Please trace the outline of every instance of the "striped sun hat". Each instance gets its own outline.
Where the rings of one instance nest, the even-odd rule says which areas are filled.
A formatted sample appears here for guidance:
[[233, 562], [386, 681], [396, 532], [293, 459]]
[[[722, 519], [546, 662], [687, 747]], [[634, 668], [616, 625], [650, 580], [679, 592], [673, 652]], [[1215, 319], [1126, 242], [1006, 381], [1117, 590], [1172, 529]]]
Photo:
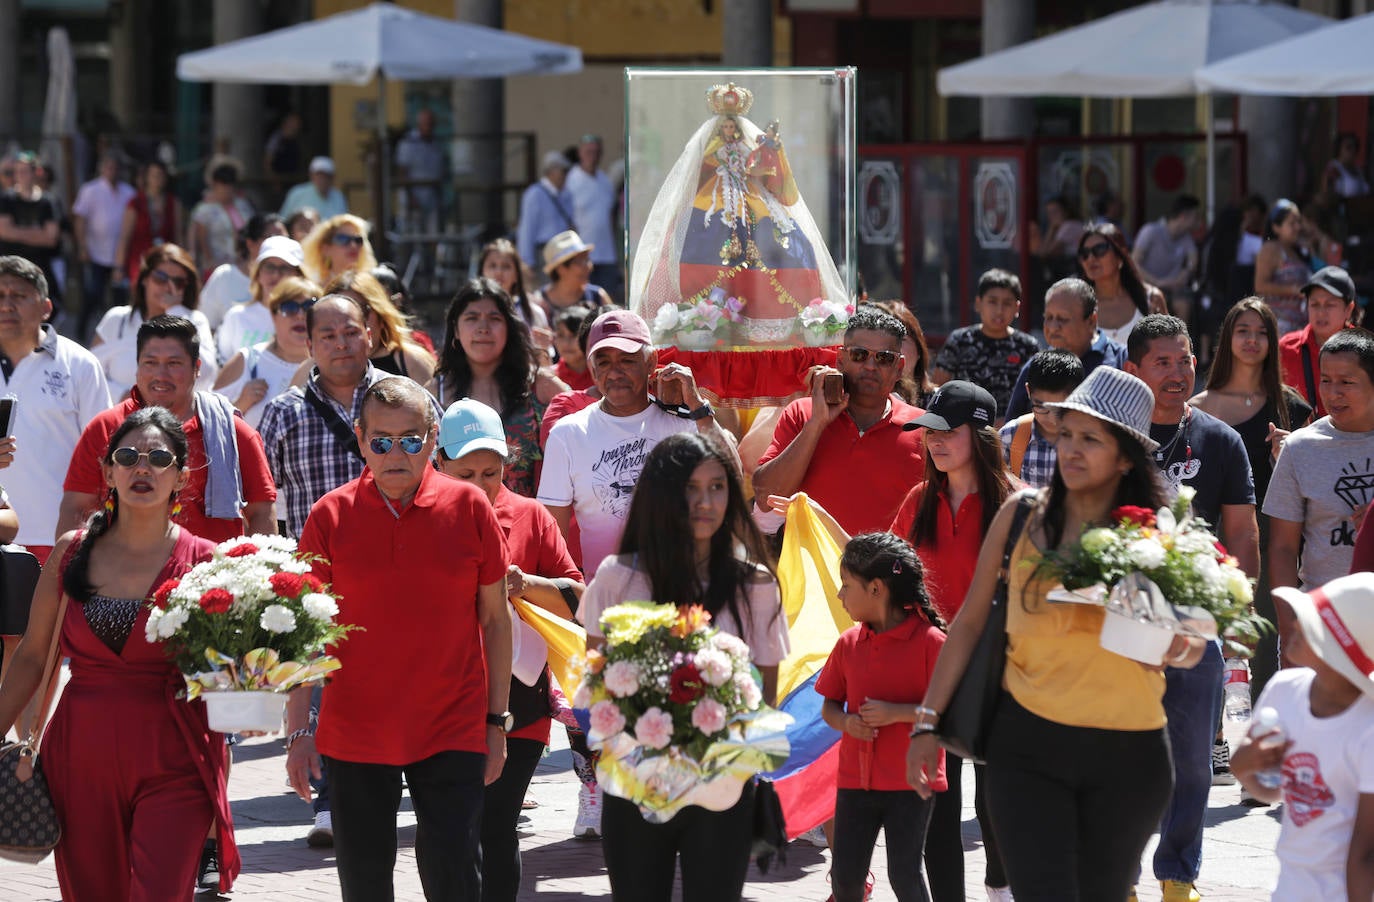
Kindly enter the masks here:
[[1062, 402], [1052, 402], [1045, 406], [1077, 411], [1116, 425], [1140, 441], [1147, 453], [1158, 449], [1158, 443], [1150, 437], [1149, 430], [1154, 402], [1153, 392], [1142, 380], [1121, 370], [1107, 366], [1099, 366]]

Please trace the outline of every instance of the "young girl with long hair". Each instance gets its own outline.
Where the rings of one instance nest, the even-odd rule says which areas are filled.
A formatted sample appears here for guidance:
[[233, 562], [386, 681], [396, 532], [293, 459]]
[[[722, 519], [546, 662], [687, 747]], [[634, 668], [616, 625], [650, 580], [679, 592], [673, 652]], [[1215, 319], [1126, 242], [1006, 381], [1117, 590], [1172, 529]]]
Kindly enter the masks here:
[[[827, 724], [841, 732], [832, 848], [831, 881], [834, 902], [862, 902], [866, 897], [866, 881], [879, 828], [885, 833], [889, 881], [900, 902], [926, 902], [930, 899], [920, 865], [934, 802], [917, 795], [904, 780], [902, 762], [908, 740], [909, 724], [914, 721], [944, 639], [944, 623], [925, 588], [922, 563], [910, 545], [890, 533], [869, 533], [849, 540], [841, 557], [839, 599], [855, 624], [840, 636], [817, 680], [816, 691], [824, 697], [822, 713]], [[944, 780], [942, 762], [931, 775], [932, 786], [939, 791]]]
[[[706, 608], [714, 626], [745, 641], [763, 678], [763, 699], [770, 704], [776, 691], [777, 667], [788, 651], [787, 622], [782, 613], [779, 586], [764, 539], [753, 522], [730, 451], [713, 439], [696, 432], [683, 432], [662, 440], [649, 452], [635, 490], [618, 554], [606, 557], [584, 594], [579, 616], [587, 631], [589, 648], [604, 644], [600, 623], [602, 611], [623, 601], [648, 599]], [[752, 785], [746, 784], [737, 805], [718, 812], [690, 805], [664, 824], [647, 823], [632, 802], [607, 795], [602, 816], [603, 849], [615, 900], [668, 901], [671, 897], [677, 861], [681, 857], [683, 902], [727, 902], [740, 898], [750, 859], [753, 803]]]
[[1278, 321], [1280, 335], [1301, 329], [1304, 324], [1303, 298], [1300, 289], [1314, 271], [1310, 250], [1303, 244], [1303, 215], [1297, 204], [1282, 197], [1273, 206], [1266, 221], [1263, 244], [1255, 259], [1254, 293], [1263, 298], [1273, 311]]
[[[7, 731], [39, 686], [54, 629], [60, 631], [62, 654], [71, 659], [71, 676], [47, 730], [42, 749], [43, 768], [64, 836], [55, 854], [61, 897], [74, 902], [115, 899], [191, 900], [208, 829], [217, 826], [218, 889], [228, 892], [239, 866], [227, 796], [224, 738], [209, 729], [204, 703], [175, 697], [184, 681], [161, 644], [145, 637], [149, 598], [157, 587], [210, 557], [214, 546], [173, 523], [171, 510], [187, 478], [187, 441], [178, 419], [161, 407], [146, 407], [132, 413], [112, 434], [101, 464], [112, 502], [94, 515], [86, 528], [60, 537], [33, 596], [29, 625], [0, 693], [0, 735]], [[69, 598], [62, 621], [57, 620], [62, 594]]]
[[500, 412], [510, 453], [506, 468], [506, 485], [519, 495], [534, 496], [542, 454], [539, 441], [539, 426], [549, 400], [568, 388], [546, 368], [536, 367], [529, 331], [516, 316], [509, 295], [490, 279], [469, 279], [453, 299], [446, 317], [444, 340], [436, 372], [429, 388], [443, 406], [469, 396]]
[[[934, 605], [946, 621], [953, 621], [963, 604], [985, 536], [998, 510], [1012, 491], [1012, 477], [1007, 473], [998, 432], [992, 427], [998, 415], [997, 402], [987, 390], [964, 380], [946, 382], [934, 395], [925, 414], [913, 421], [925, 428], [925, 480], [914, 487], [901, 504], [890, 531], [910, 542], [924, 565], [926, 585]], [[948, 790], [937, 795], [925, 849], [926, 868], [935, 902], [964, 899], [964, 860], [961, 830], [963, 758], [947, 754]], [[1007, 882], [986, 808], [984, 767], [975, 767], [977, 790], [975, 800], [986, 856], [985, 883], [990, 892], [1006, 890]]]
[[[1064, 902], [1127, 898], [1142, 852], [1165, 807], [1172, 789], [1172, 767], [1165, 729], [1163, 667], [1143, 665], [1103, 649], [1098, 640], [1105, 612], [1099, 607], [1051, 602], [1046, 594], [1059, 581], [1042, 556], [1076, 542], [1085, 527], [1109, 524], [1112, 510], [1126, 504], [1158, 509], [1164, 499], [1149, 435], [1153, 396], [1147, 384], [1115, 368], [1099, 367], [1058, 407], [1062, 412], [1056, 473], [1049, 488], [1040, 492], [1020, 536], [1009, 536], [1019, 495], [1005, 502], [989, 527], [966, 599], [953, 623], [914, 724], [907, 759], [907, 779], [922, 796], [929, 797], [940, 754], [935, 731], [989, 616], [1007, 540], [1016, 543], [1007, 572], [1007, 655], [1002, 694], [995, 711], [987, 749], [988, 808], [1011, 890], [1018, 902]], [[1201, 658], [1204, 642], [1179, 635], [1165, 656], [1171, 667], [1192, 667]], [[1026, 829], [1025, 812], [1035, 811], [1035, 829]]]

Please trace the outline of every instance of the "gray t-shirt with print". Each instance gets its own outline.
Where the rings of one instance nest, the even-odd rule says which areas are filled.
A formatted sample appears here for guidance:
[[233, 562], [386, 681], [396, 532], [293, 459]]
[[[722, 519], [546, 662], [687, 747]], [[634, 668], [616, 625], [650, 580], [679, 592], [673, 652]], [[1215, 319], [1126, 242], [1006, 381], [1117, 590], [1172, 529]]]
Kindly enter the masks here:
[[1303, 589], [1315, 588], [1348, 573], [1352, 559], [1356, 529], [1351, 515], [1374, 500], [1374, 432], [1348, 433], [1335, 428], [1327, 416], [1307, 427], [1295, 431], [1286, 439], [1263, 503], [1264, 515], [1303, 524], [1304, 547], [1298, 572]]

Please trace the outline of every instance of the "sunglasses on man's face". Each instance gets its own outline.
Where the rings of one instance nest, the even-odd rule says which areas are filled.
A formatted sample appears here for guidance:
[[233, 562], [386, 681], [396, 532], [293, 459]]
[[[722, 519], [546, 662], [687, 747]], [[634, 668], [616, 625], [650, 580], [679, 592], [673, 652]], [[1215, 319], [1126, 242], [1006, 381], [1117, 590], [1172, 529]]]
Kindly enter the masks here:
[[872, 356], [879, 367], [889, 367], [895, 364], [900, 356], [899, 352], [888, 350], [871, 351], [870, 349], [855, 346], [842, 348], [844, 352], [854, 364], [863, 364]]
[[399, 444], [402, 450], [409, 455], [416, 455], [422, 451], [425, 441], [423, 437], [416, 435], [407, 435], [395, 438], [388, 436], [375, 437], [369, 440], [369, 447], [374, 454], [383, 455], [389, 454], [395, 444]]
[[150, 277], [159, 284], [170, 285], [177, 291], [183, 291], [187, 288], [188, 281], [186, 277], [173, 275], [160, 270], [153, 270]]
[[290, 300], [281, 302], [278, 306], [278, 314], [284, 316], [293, 316], [311, 309], [318, 302], [318, 298], [311, 298], [301, 301]]
[[365, 240], [362, 236], [339, 233], [335, 233], [330, 240], [333, 245], [340, 247], [349, 247], [349, 246], [361, 248]]
[[132, 447], [122, 447], [115, 450], [111, 456], [114, 463], [126, 469], [135, 468], [145, 457], [150, 467], [163, 471], [175, 463], [175, 457], [170, 450], [159, 448], [150, 450], [146, 452], [140, 452]]
[[1091, 245], [1086, 245], [1080, 248], [1078, 255], [1080, 260], [1086, 261], [1090, 258], [1104, 258], [1111, 250], [1111, 245], [1106, 242], [1102, 242]]

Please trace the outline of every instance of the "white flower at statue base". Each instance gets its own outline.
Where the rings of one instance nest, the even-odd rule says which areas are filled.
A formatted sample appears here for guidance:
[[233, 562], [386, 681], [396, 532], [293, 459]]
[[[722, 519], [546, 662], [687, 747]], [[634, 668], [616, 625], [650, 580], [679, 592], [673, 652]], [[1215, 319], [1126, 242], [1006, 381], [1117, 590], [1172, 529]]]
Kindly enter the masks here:
[[1085, 531], [1080, 541], [1082, 549], [1091, 554], [1099, 554], [1116, 543], [1116, 536], [1113, 530], [1101, 527]]
[[1243, 604], [1250, 604], [1253, 600], [1253, 588], [1251, 582], [1242, 571], [1229, 567], [1226, 574], [1227, 582], [1227, 590], [1232, 597]]
[[670, 333], [676, 330], [679, 324], [680, 316], [677, 304], [669, 302], [660, 307], [655, 317], [654, 324], [655, 330], [660, 333]]
[[286, 633], [296, 628], [295, 614], [287, 607], [277, 604], [264, 607], [260, 620], [261, 627], [269, 632], [278, 633]]
[[706, 647], [697, 653], [694, 662], [704, 681], [709, 685], [717, 687], [724, 685], [730, 678], [733, 672], [733, 667], [730, 656], [724, 652]]
[[1156, 540], [1149, 537], [1132, 541], [1127, 547], [1127, 553], [1132, 564], [1144, 570], [1152, 569], [1163, 564], [1166, 558], [1166, 549]]
[[328, 621], [338, 614], [338, 605], [331, 596], [321, 593], [310, 593], [302, 596], [301, 603], [306, 614], [316, 620]]

